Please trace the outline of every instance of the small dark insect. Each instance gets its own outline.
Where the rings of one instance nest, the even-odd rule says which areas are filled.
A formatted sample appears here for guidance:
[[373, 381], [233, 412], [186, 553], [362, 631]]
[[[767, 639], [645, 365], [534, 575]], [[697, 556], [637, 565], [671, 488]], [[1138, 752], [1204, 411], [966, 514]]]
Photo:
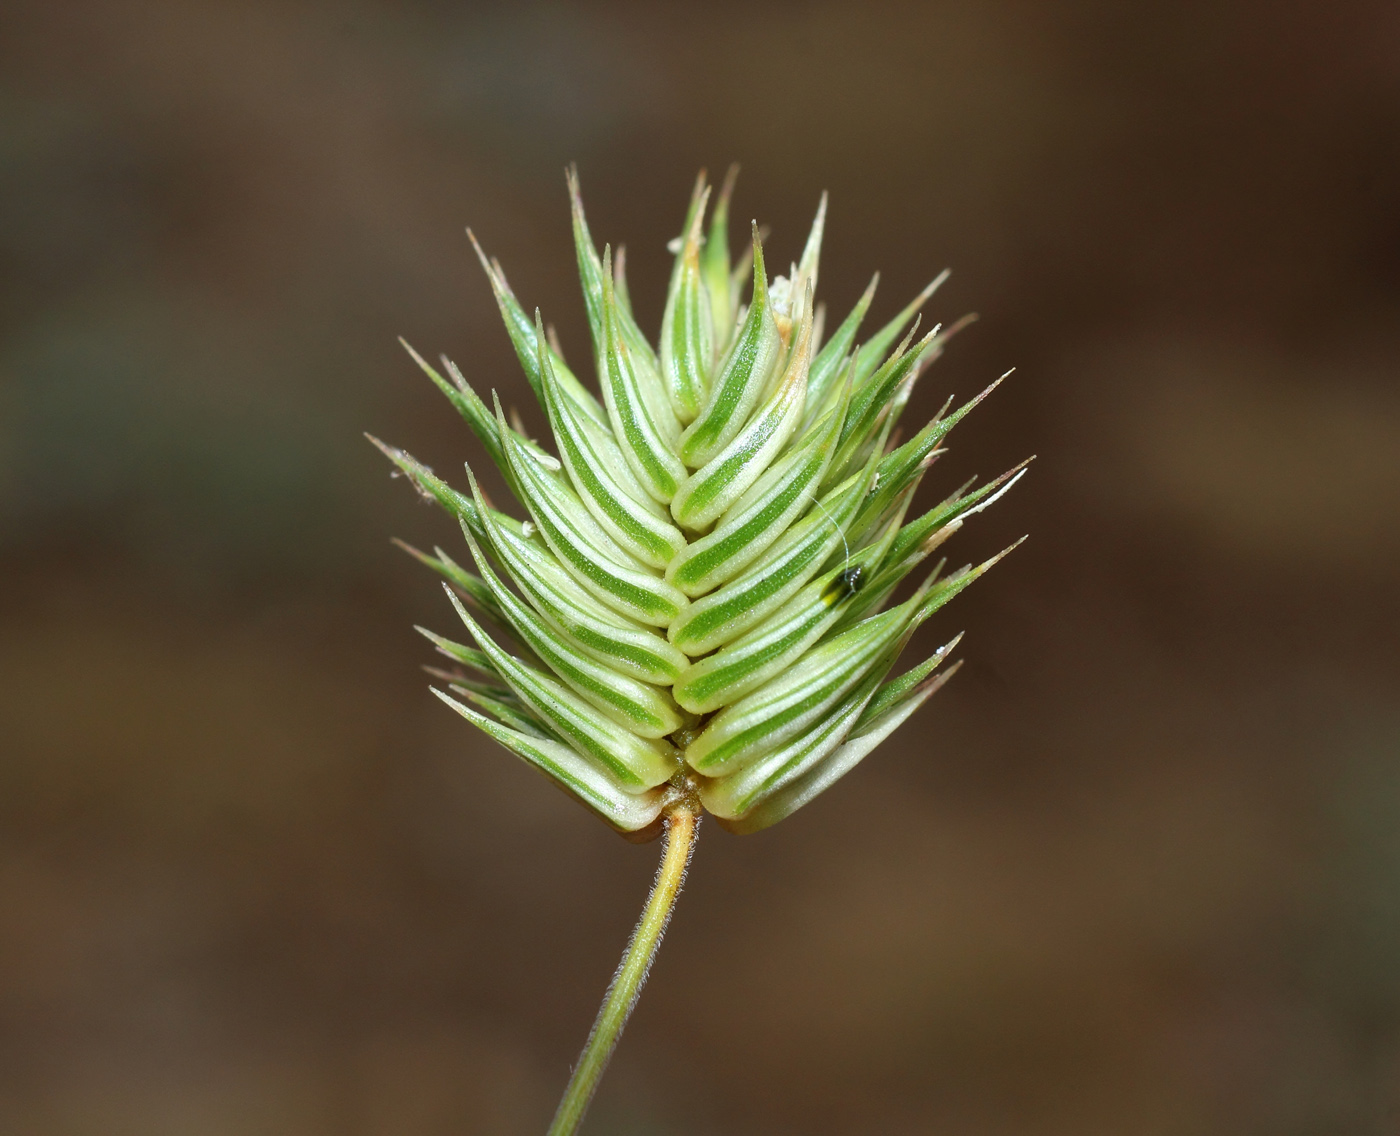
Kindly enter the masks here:
[[846, 568], [831, 580], [824, 591], [822, 597], [827, 606], [833, 606], [846, 600], [857, 593], [863, 585], [864, 568], [860, 565]]

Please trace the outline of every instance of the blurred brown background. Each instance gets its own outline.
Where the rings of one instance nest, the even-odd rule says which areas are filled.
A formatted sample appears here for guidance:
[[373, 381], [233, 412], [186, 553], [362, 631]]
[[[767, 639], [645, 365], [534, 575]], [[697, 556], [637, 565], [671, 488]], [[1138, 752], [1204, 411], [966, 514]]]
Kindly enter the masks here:
[[451, 626], [438, 586], [387, 541], [460, 542], [444, 515], [419, 504], [360, 436], [368, 428], [457, 478], [474, 442], [394, 342], [399, 333], [522, 405], [527, 392], [462, 229], [469, 223], [574, 353], [587, 357], [561, 170], [576, 159], [598, 239], [627, 242], [640, 317], [654, 325], [694, 170], [744, 163], [735, 210], [771, 223], [773, 263], [795, 257], [821, 189], [833, 194], [822, 289], [838, 315], [881, 268], [880, 319], [946, 264], [956, 271], [928, 318], [983, 313], [924, 380], [916, 411], [1018, 371], [957, 433], [925, 496], [1040, 454], [1028, 479], [949, 547], [960, 561], [1033, 539], [937, 620], [928, 643], [966, 627], [965, 672], [909, 727], [822, 800], [767, 834], [735, 839], [708, 825], [670, 936], [587, 1130], [641, 1136], [880, 1133], [1327, 1136], [1400, 1130], [1400, 16], [1389, 3], [777, 3], [675, 5], [9, 0], [0, 10], [0, 1132], [30, 1136], [414, 1136], [542, 1132], [649, 882], [658, 848], [628, 846], [434, 702], [417, 667], [433, 656], [409, 625]]

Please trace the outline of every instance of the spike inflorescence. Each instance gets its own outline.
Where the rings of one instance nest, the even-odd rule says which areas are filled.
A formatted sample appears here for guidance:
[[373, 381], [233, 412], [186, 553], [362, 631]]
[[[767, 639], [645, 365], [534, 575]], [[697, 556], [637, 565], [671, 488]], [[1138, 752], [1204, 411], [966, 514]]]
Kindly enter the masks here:
[[981, 487], [965, 486], [924, 514], [910, 518], [912, 498], [949, 432], [985, 394], [940, 415], [900, 445], [890, 441], [918, 377], [960, 325], [918, 335], [918, 310], [947, 275], [940, 275], [896, 317], [862, 343], [858, 336], [877, 281], [823, 344], [823, 310], [814, 301], [826, 208], [825, 194], [798, 264], [770, 281], [757, 225], [740, 263], [731, 265], [727, 229], [733, 169], [704, 224], [712, 190], [700, 175], [678, 240], [658, 346], [653, 347], [632, 316], [621, 249], [599, 251], [588, 229], [575, 173], [568, 174], [576, 253], [591, 332], [597, 395], [566, 364], [552, 334], [517, 301], [499, 264], [478, 250], [518, 357], [551, 429], [554, 454], [525, 436], [492, 392], [489, 405], [446, 358], [441, 372], [408, 350], [466, 421], [526, 513], [524, 521], [492, 507], [468, 467], [466, 491], [454, 489], [402, 450], [380, 446], [418, 488], [458, 518], [475, 572], [447, 556], [408, 551], [441, 575], [471, 645], [423, 631], [454, 665], [437, 697], [631, 838], [653, 837], [677, 800], [697, 801], [732, 831], [758, 831], [790, 814], [843, 775], [919, 708], [957, 667], [942, 667], [956, 640], [895, 679], [889, 674], [916, 629], [1000, 558], [945, 574], [941, 561], [902, 603], [884, 605], [941, 543], [1020, 479], [1024, 465]]

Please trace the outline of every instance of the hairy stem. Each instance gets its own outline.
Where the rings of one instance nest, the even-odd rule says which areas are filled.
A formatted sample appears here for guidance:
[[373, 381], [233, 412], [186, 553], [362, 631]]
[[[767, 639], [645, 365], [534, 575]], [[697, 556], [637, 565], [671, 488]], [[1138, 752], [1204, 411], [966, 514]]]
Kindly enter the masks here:
[[578, 1130], [603, 1073], [642, 988], [681, 887], [697, 833], [698, 816], [691, 805], [679, 805], [667, 817], [665, 848], [652, 890], [617, 971], [549, 1129], [548, 1136], [571, 1136]]

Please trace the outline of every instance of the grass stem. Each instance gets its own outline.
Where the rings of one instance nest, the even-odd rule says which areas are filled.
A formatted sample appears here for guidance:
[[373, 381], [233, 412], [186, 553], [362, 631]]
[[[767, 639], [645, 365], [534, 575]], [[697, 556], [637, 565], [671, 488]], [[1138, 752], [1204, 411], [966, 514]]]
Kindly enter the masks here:
[[548, 1136], [572, 1136], [576, 1133], [642, 988], [681, 887], [697, 833], [699, 819], [691, 805], [679, 805], [667, 816], [665, 847], [656, 878], [642, 914], [603, 1002], [602, 1006], [549, 1129]]

